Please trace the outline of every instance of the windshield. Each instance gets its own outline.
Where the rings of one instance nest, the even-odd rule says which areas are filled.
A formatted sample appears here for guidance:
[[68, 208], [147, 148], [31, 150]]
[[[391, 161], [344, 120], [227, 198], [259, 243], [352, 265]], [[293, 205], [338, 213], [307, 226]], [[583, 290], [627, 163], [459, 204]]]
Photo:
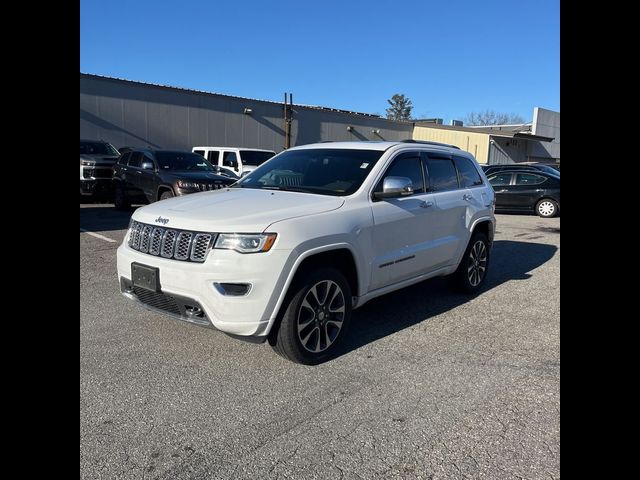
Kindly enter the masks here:
[[235, 185], [240, 188], [271, 189], [339, 196], [350, 195], [357, 190], [384, 152], [376, 150], [332, 149], [319, 149], [292, 150], [281, 153], [249, 174]]
[[559, 170], [549, 165], [538, 165], [537, 167], [541, 170], [545, 172], [549, 173], [553, 175], [559, 175]]
[[275, 152], [262, 151], [240, 150], [241, 159], [244, 165], [258, 166], [275, 155]]
[[118, 156], [119, 152], [111, 144], [102, 142], [84, 142], [80, 141], [80, 154], [88, 154], [103, 155]]
[[214, 171], [213, 166], [204, 158], [200, 155], [188, 152], [172, 152], [162, 151], [155, 154], [160, 170], [182, 170], [205, 171]]

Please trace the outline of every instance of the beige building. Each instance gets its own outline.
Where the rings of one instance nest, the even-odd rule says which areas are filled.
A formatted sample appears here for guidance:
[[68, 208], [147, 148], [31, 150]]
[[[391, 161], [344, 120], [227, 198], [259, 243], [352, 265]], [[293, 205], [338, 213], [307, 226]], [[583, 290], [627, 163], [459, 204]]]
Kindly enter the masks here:
[[514, 125], [500, 125], [480, 127], [448, 126], [431, 122], [417, 121], [414, 126], [413, 139], [440, 142], [454, 145], [473, 154], [480, 164], [502, 164], [528, 162], [560, 163], [560, 113], [536, 107], [534, 111], [534, 120], [530, 123]]

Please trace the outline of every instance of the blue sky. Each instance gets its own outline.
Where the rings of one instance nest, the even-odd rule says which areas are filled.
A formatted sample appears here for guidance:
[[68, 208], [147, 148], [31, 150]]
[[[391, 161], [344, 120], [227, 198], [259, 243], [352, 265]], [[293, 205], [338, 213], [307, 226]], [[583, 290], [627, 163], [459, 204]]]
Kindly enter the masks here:
[[84, 72], [281, 102], [285, 91], [293, 93], [294, 103], [318, 105], [384, 115], [388, 99], [395, 93], [404, 93], [414, 102], [413, 117], [464, 118], [470, 111], [490, 110], [518, 114], [530, 121], [535, 105], [559, 111], [559, 0], [540, 0], [533, 2], [497, 0], [472, 1], [414, 0], [378, 1], [341, 0], [306, 1], [222, 1], [80, 0], [80, 72]]

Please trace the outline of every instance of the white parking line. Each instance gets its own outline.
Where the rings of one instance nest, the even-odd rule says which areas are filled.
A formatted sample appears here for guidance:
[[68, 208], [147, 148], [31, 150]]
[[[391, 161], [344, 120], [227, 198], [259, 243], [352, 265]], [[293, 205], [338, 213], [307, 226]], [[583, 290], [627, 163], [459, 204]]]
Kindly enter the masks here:
[[117, 240], [112, 239], [97, 233], [91, 232], [85, 229], [81, 228], [80, 227], [80, 232], [88, 233], [90, 235], [108, 242], [113, 243], [117, 243]]

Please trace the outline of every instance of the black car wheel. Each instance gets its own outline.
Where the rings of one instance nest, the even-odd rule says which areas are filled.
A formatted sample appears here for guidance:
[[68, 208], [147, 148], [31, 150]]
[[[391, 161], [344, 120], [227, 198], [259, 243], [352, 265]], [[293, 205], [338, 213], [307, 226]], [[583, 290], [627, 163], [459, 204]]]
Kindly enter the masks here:
[[311, 365], [320, 363], [331, 357], [344, 336], [350, 323], [351, 311], [351, 293], [349, 285], [344, 276], [337, 270], [330, 268], [323, 268], [310, 273], [292, 287], [293, 296], [287, 305], [278, 330], [270, 341], [275, 351], [280, 355], [294, 362]]
[[115, 186], [114, 193], [114, 205], [116, 209], [120, 210], [124, 210], [130, 208], [130, 202], [127, 196], [124, 188], [120, 182], [117, 182]]
[[557, 203], [553, 200], [548, 198], [546, 198], [539, 201], [536, 205], [536, 212], [540, 217], [547, 218], [551, 218], [556, 216], [558, 212], [558, 207]]
[[160, 200], [164, 200], [166, 199], [173, 198], [174, 196], [173, 192], [169, 190], [167, 190], [163, 192], [160, 197]]
[[465, 293], [476, 293], [482, 286], [485, 280], [489, 264], [489, 243], [487, 237], [482, 233], [478, 232], [473, 234], [461, 261], [457, 269], [451, 276], [451, 280], [454, 288]]

